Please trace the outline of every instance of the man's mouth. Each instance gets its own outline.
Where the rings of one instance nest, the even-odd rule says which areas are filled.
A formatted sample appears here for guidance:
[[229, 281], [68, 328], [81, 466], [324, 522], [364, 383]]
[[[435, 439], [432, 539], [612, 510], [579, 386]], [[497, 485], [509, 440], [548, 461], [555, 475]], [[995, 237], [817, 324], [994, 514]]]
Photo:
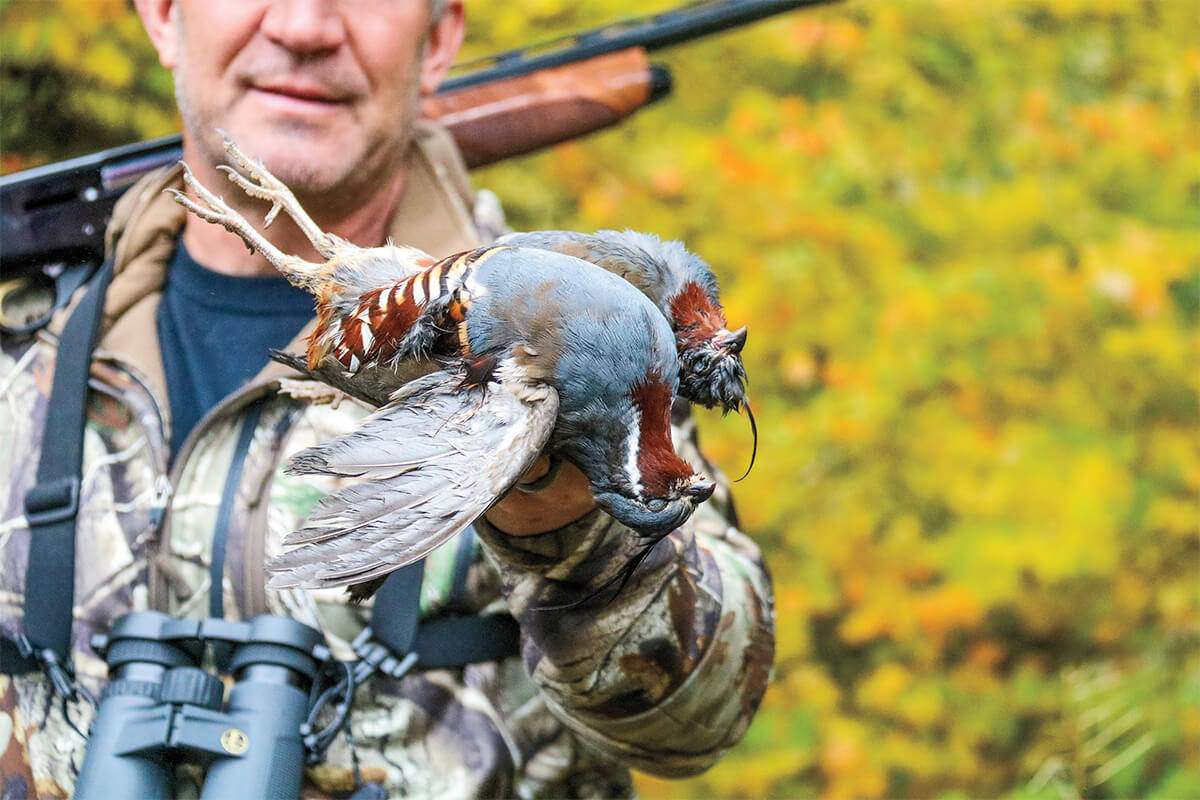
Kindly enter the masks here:
[[265, 103], [282, 112], [303, 114], [322, 113], [341, 108], [349, 104], [353, 98], [348, 94], [331, 89], [327, 87], [301, 83], [273, 82], [250, 85], [250, 91]]

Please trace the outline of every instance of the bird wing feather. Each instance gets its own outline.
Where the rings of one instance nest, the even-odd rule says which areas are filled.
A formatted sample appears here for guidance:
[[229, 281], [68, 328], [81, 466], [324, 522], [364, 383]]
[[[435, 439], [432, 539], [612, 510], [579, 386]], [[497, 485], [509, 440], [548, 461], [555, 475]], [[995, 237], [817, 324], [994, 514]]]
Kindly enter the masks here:
[[305, 527], [285, 537], [284, 545], [299, 545], [272, 561], [269, 588], [301, 587], [318, 588], [359, 583], [389, 573], [420, 558], [474, 521], [502, 496], [533, 463], [552, 431], [558, 410], [558, 393], [544, 384], [529, 392], [530, 384], [520, 380], [521, 369], [510, 360], [497, 370], [508, 378], [463, 389], [464, 373], [444, 369], [409, 383], [396, 392], [389, 403], [366, 419], [356, 431], [297, 453], [287, 468], [297, 474], [319, 473], [365, 479], [321, 500], [309, 515]]

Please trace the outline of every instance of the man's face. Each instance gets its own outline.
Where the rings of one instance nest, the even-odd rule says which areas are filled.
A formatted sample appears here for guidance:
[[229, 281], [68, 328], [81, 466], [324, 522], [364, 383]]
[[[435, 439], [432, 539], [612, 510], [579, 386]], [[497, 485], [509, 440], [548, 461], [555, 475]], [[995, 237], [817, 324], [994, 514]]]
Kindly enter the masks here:
[[145, 0], [138, 4], [167, 15], [158, 36], [146, 20], [164, 65], [174, 70], [178, 103], [187, 135], [188, 156], [214, 164], [223, 162], [221, 128], [248, 153], [262, 158], [267, 167], [303, 197], [356, 189], [394, 173], [401, 161], [422, 88], [431, 92], [441, 74], [437, 40], [427, 48], [431, 30], [429, 0]]

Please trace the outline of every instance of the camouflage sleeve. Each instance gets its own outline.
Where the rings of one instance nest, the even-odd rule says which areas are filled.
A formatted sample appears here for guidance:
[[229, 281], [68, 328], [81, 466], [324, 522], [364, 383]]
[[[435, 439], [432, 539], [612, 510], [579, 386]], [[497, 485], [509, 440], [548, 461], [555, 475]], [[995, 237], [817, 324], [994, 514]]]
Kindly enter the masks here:
[[510, 537], [482, 519], [475, 526], [500, 572], [510, 610], [522, 625], [524, 661], [552, 711], [587, 743], [637, 769], [665, 777], [683, 777], [707, 769], [744, 734], [767, 686], [774, 652], [774, 622], [770, 580], [755, 545], [721, 516], [718, 502], [701, 506], [689, 522], [659, 543], [626, 586], [610, 601], [617, 584], [604, 587], [641, 548], [632, 531], [598, 511], [560, 530], [532, 537]]

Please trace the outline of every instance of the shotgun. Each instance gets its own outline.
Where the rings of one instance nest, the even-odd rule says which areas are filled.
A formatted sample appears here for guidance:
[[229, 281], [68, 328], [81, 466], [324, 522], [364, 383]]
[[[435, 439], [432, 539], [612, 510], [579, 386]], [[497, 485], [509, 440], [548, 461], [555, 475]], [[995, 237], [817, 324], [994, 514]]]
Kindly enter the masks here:
[[[600, 27], [460, 64], [434, 95], [422, 100], [422, 113], [445, 126], [456, 141], [469, 168], [484, 166], [610, 127], [671, 92], [671, 76], [665, 67], [648, 63], [648, 53], [804, 7], [829, 3], [837, 0], [704, 0], [657, 14], [617, 21]], [[0, 177], [0, 332], [10, 335], [30, 334], [42, 327], [98, 267], [104, 256], [104, 233], [114, 205], [123, 192], [145, 174], [181, 158], [181, 136], [170, 135]], [[26, 308], [52, 309], [31, 314]]]

